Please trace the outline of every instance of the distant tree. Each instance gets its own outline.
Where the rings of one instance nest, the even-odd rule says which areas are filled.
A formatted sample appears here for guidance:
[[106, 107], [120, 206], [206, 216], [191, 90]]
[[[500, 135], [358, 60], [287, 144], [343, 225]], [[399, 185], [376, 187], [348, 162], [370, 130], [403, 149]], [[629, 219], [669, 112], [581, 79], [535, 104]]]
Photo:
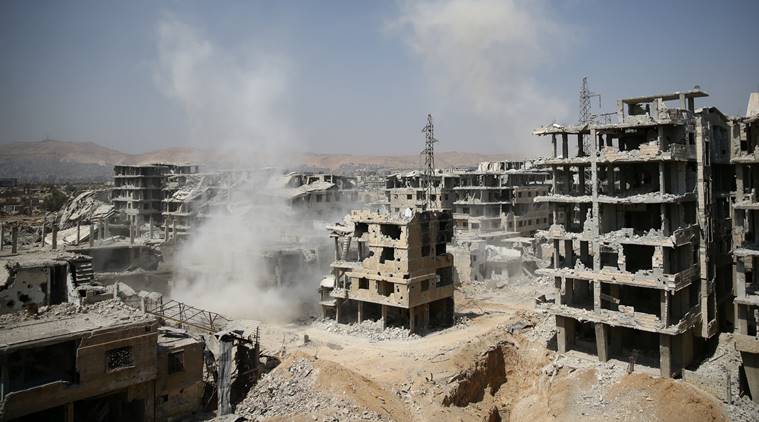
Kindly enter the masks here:
[[43, 201], [43, 207], [46, 211], [53, 212], [57, 211], [68, 201], [69, 197], [64, 193], [57, 189], [52, 189], [50, 193], [46, 195]]

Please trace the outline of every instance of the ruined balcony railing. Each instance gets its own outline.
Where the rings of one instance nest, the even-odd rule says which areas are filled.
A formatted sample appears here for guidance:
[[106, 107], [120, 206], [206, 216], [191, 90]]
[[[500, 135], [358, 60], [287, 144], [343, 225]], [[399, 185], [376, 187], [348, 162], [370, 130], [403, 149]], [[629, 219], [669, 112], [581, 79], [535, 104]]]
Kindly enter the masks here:
[[160, 318], [177, 323], [181, 329], [187, 326], [192, 327], [211, 333], [217, 332], [231, 321], [220, 314], [197, 308], [175, 300], [171, 300], [164, 303], [159, 303], [152, 306], [146, 306], [145, 312], [152, 314]]

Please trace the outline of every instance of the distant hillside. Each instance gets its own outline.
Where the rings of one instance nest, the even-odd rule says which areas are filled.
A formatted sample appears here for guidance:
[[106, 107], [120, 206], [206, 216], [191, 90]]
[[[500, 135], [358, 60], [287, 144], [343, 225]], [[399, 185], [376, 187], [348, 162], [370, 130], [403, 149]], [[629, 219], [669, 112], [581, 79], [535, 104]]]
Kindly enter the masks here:
[[[103, 181], [111, 179], [113, 164], [142, 164], [159, 162], [178, 163], [216, 164], [236, 161], [235, 154], [181, 147], [164, 149], [141, 154], [129, 154], [88, 142], [73, 142], [53, 140], [45, 140], [33, 142], [19, 142], [0, 144], [0, 177], [16, 177], [24, 181], [60, 182], [65, 181]], [[292, 162], [293, 167], [299, 166], [346, 171], [363, 168], [384, 168], [403, 169], [419, 168], [423, 162], [419, 155], [399, 155], [395, 156], [305, 153]], [[441, 152], [436, 154], [436, 167], [443, 168], [473, 166], [482, 161], [491, 161], [509, 159], [509, 155], [498, 155], [451, 152]]]

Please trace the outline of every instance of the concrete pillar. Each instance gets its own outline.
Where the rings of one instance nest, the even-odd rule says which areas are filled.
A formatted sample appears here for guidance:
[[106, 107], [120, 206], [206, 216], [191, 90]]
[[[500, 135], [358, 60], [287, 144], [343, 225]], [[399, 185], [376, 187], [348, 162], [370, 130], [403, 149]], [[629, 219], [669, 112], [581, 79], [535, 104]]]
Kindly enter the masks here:
[[559, 353], [565, 353], [570, 350], [574, 344], [575, 334], [575, 325], [576, 323], [573, 319], [557, 315], [556, 317], [557, 337], [557, 347]]
[[567, 133], [563, 133], [562, 136], [562, 157], [564, 158], [568, 158], [569, 156], [568, 135]]
[[130, 241], [130, 245], [134, 245], [135, 233], [134, 234], [135, 230], [134, 226], [130, 221], [129, 228], [129, 233]]
[[660, 343], [659, 347], [660, 357], [660, 373], [661, 377], [666, 378], [672, 377], [673, 373], [672, 348], [672, 336], [664, 334], [660, 334]]
[[560, 240], [558, 239], [554, 239], [553, 245], [554, 251], [553, 250], [554, 260], [554, 269], [556, 269], [560, 268]]
[[81, 225], [80, 221], [77, 221], [76, 230], [76, 246], [78, 246], [80, 242], [81, 236], [80, 225]]
[[670, 316], [669, 307], [670, 301], [669, 296], [669, 292], [665, 290], [660, 290], [660, 310], [661, 320], [665, 327], [670, 325]]
[[94, 229], [94, 224], [92, 223], [90, 223], [89, 228], [89, 237], [88, 242], [89, 240], [89, 246], [92, 247], [94, 246], [94, 236], [95, 238]]
[[5, 231], [5, 225], [6, 224], [0, 223], [0, 251], [2, 251], [4, 247]]
[[557, 143], [556, 134], [552, 134], [553, 155], [554, 158], [558, 157], [557, 156], [558, 151], [557, 150]]
[[51, 233], [52, 239], [51, 246], [53, 250], [57, 249], [57, 241], [58, 229], [57, 225], [53, 222], [52, 227]]
[[169, 231], [168, 216], [164, 222], [164, 241], [168, 241], [169, 237]]
[[341, 323], [341, 309], [342, 301], [341, 299], [337, 299], [335, 303], [335, 319], [337, 323]]
[[609, 331], [610, 327], [608, 325], [601, 323], [595, 323], [596, 348], [598, 357], [600, 361], [604, 362], [608, 361], [610, 357], [609, 350]]
[[153, 217], [151, 214], [149, 221], [149, 239], [153, 240]]
[[387, 328], [387, 326], [388, 320], [387, 322], [388, 314], [388, 305], [381, 305], [381, 315], [382, 327], [383, 329]]
[[415, 307], [411, 307], [408, 309], [409, 321], [409, 328], [410, 332], [415, 333], [417, 328], [415, 322]]
[[594, 310], [598, 311], [602, 309], [601, 294], [601, 282], [594, 279], [593, 283], [594, 295], [593, 300], [594, 306]]
[[44, 221], [43, 223], [40, 230], [41, 230], [41, 234], [40, 247], [44, 247], [45, 241], [46, 229], [46, 225]]
[[172, 217], [172, 237], [176, 242], [177, 234], [177, 221], [175, 216], [173, 219]]
[[426, 331], [428, 329], [429, 325], [429, 304], [425, 304], [420, 307], [422, 314], [422, 325], [421, 330]]
[[14, 225], [12, 228], [11, 237], [12, 249], [11, 253], [16, 254], [18, 250], [18, 226]]
[[358, 301], [357, 304], [357, 322], [360, 323], [364, 320], [364, 302], [362, 301]]
[[552, 178], [551, 182], [552, 184], [552, 188], [551, 193], [555, 194], [559, 193], [557, 191], [558, 168], [557, 166], [552, 166]]
[[103, 238], [110, 237], [109, 223], [107, 218], [105, 218], [103, 222], [103, 226], [104, 234]]

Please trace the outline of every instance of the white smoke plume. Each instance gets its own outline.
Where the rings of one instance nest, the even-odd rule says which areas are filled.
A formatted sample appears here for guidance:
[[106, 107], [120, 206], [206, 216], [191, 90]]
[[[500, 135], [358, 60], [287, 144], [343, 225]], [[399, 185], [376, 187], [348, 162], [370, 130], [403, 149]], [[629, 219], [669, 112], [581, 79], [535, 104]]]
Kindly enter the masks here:
[[[400, 2], [400, 15], [388, 25], [389, 29], [400, 32], [413, 53], [422, 61], [438, 104], [452, 114], [472, 113], [495, 132], [499, 142], [521, 147], [535, 143], [522, 141], [530, 139], [532, 129], [553, 119], [561, 119], [567, 116], [568, 108], [561, 100], [542, 90], [534, 76], [537, 69], [559, 55], [570, 31], [552, 17], [547, 4], [541, 0], [531, 1], [509, 0], [426, 0]], [[471, 134], [482, 133], [474, 127]]]
[[[277, 274], [267, 260], [272, 251], [300, 247], [304, 249], [303, 259], [315, 262], [316, 257], [311, 253], [329, 240], [324, 229], [297, 218], [286, 204], [281, 174], [267, 166], [286, 166], [292, 153], [300, 149], [287, 112], [288, 78], [289, 71], [287, 61], [283, 56], [249, 46], [238, 50], [222, 49], [204, 37], [201, 32], [171, 16], [165, 16], [157, 26], [159, 62], [157, 80], [163, 92], [180, 105], [186, 114], [193, 146], [225, 149], [236, 156], [239, 168], [252, 171], [242, 178], [230, 178], [225, 188], [215, 194], [225, 198], [202, 225], [194, 229], [188, 242], [179, 245], [174, 258], [175, 278], [170, 297], [229, 317], [265, 320], [292, 320], [300, 315], [302, 303], [315, 302], [321, 273], [311, 267], [299, 268], [295, 264], [286, 265], [285, 274]], [[276, 282], [283, 279], [295, 285], [284, 288], [277, 287]]]

